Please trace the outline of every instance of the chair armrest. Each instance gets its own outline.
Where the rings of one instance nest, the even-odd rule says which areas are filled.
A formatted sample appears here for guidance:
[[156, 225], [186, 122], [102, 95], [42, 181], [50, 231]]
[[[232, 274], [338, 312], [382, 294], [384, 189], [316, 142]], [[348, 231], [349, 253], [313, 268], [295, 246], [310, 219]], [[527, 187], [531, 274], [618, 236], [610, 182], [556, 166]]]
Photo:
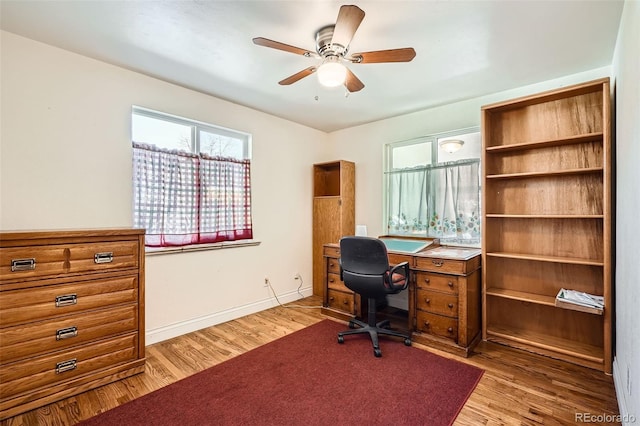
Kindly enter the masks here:
[[[409, 283], [409, 271], [410, 273], [409, 263], [406, 261], [401, 263], [394, 266], [389, 272], [389, 285], [391, 289], [399, 291], [404, 290], [408, 287]], [[398, 285], [394, 284], [393, 279], [394, 274], [398, 274], [404, 276], [404, 281], [403, 285]]]

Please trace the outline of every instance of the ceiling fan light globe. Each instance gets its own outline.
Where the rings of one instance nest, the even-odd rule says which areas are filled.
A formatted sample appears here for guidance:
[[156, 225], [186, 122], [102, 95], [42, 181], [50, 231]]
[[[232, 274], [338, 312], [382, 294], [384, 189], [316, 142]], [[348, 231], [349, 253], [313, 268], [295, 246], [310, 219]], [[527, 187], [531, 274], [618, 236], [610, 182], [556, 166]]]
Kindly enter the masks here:
[[332, 61], [325, 61], [317, 70], [318, 81], [324, 86], [329, 87], [335, 87], [344, 84], [346, 77], [347, 70], [346, 70], [345, 66], [338, 62]]

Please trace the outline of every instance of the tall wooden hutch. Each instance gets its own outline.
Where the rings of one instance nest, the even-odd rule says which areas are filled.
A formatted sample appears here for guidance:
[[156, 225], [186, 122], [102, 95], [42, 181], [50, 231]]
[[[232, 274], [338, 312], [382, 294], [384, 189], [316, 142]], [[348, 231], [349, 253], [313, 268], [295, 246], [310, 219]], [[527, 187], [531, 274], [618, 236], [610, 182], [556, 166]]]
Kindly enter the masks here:
[[314, 164], [313, 169], [313, 290], [314, 295], [322, 296], [324, 285], [324, 267], [323, 248], [324, 244], [337, 242], [342, 236], [355, 234], [355, 163], [341, 160], [332, 162]]

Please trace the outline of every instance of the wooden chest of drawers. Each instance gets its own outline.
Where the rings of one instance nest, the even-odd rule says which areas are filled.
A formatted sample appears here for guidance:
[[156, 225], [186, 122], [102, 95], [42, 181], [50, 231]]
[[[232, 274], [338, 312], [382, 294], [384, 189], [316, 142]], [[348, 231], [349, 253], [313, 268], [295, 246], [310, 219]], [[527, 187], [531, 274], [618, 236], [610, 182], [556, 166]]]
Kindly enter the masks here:
[[1, 232], [0, 240], [0, 420], [143, 371], [145, 358], [144, 333], [144, 230], [124, 229]]

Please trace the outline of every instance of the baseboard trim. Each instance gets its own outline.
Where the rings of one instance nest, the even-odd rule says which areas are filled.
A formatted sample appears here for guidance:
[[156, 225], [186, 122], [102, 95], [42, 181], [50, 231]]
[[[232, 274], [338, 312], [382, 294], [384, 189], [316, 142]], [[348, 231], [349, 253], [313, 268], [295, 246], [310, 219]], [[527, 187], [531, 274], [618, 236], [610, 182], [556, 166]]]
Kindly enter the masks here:
[[620, 415], [619, 421], [625, 426], [630, 426], [632, 417], [628, 412], [627, 408], [625, 387], [626, 385], [626, 374], [624, 374], [619, 363], [618, 362], [617, 357], [614, 357], [613, 366], [613, 377], [614, 385], [616, 393]]
[[[277, 306], [278, 302], [274, 296], [263, 300], [196, 318], [146, 331], [145, 336], [145, 344], [150, 345], [188, 333], [255, 313]], [[312, 287], [308, 287], [277, 295], [281, 303], [288, 303], [312, 295], [313, 291]]]

